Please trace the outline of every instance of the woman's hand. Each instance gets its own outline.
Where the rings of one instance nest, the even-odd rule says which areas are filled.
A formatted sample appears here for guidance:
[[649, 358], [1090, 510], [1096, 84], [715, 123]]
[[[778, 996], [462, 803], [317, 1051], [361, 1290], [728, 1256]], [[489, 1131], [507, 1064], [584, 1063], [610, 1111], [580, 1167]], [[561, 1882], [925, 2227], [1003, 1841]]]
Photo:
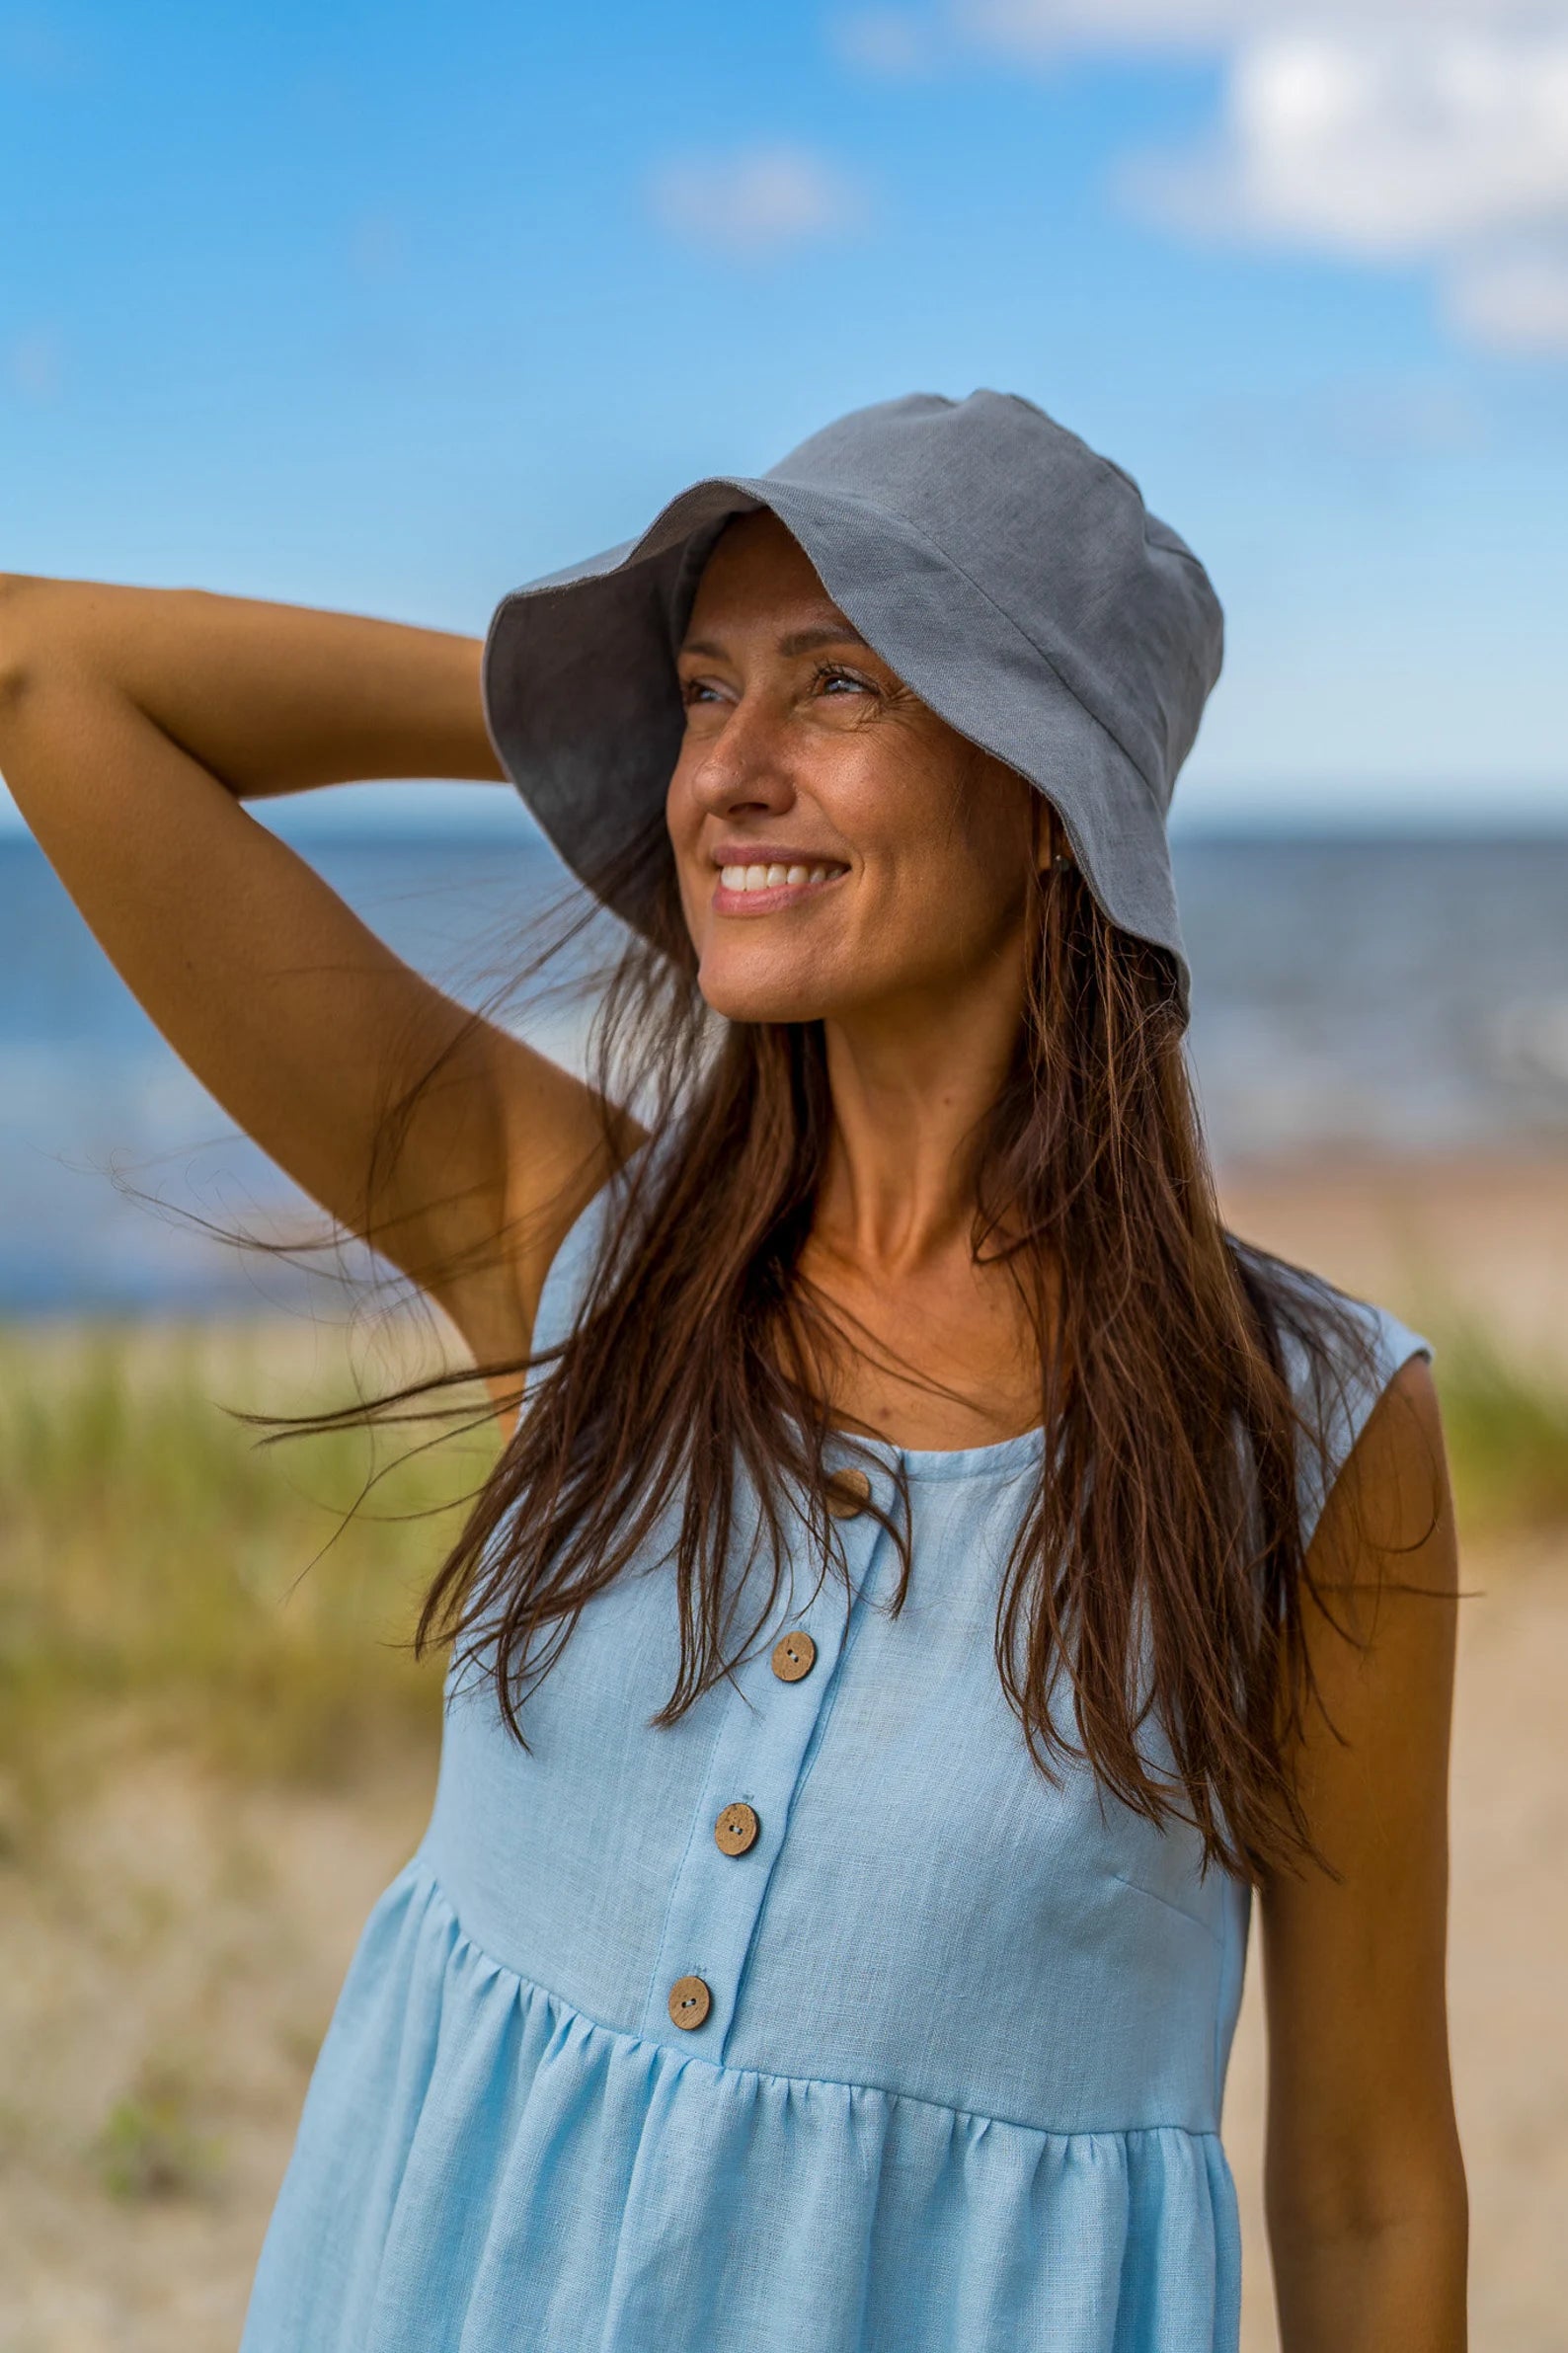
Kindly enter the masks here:
[[0, 773], [100, 943], [170, 1044], [236, 1121], [336, 1218], [366, 1239], [441, 1301], [482, 1361], [523, 1352], [543, 1275], [570, 1217], [608, 1172], [600, 1110], [583, 1083], [491, 1024], [474, 1019], [397, 958], [295, 852], [248, 816], [241, 800], [368, 776], [501, 776], [482, 719], [477, 641], [349, 616], [206, 595], [16, 578], [0, 580]]
[[1269, 2048], [1266, 2199], [1284, 2353], [1463, 2353], [1465, 2341], [1466, 2193], [1450, 2091], [1445, 1995], [1448, 1761], [1458, 1571], [1437, 1398], [1425, 1363], [1410, 1362], [1380, 1401], [1335, 1488], [1311, 1551], [1334, 1615], [1367, 1643], [1358, 1649], [1309, 1602], [1309, 1651], [1322, 1705], [1312, 1708], [1297, 1765], [1312, 1835], [1339, 1879], [1307, 1865], [1299, 1877], [1281, 1874], [1262, 1893]]

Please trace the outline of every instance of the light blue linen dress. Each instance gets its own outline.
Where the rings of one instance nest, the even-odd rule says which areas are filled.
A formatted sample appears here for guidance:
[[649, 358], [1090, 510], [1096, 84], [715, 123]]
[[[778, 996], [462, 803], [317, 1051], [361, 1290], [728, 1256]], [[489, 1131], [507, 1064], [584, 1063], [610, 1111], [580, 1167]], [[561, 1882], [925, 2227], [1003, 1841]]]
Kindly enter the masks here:
[[[913, 1574], [902, 1613], [888, 1614], [897, 1554], [869, 1514], [841, 1521], [854, 1596], [805, 1560], [748, 1662], [668, 1729], [648, 1723], [671, 1691], [678, 1648], [670, 1586], [654, 1561], [597, 1597], [524, 1710], [531, 1755], [509, 1738], [483, 1683], [451, 1680], [438, 1793], [427, 1837], [371, 1914], [320, 2058], [254, 2289], [242, 2353], [1235, 2353], [1239, 2309], [1238, 2214], [1217, 2129], [1248, 1932], [1248, 1889], [1220, 1872], [1200, 1878], [1195, 1835], [1149, 1827], [1070, 1765], [1054, 1787], [1030, 1760], [992, 1657], [997, 1581], [1040, 1455], [1037, 1434], [964, 1452], [875, 1449], [874, 1489], [888, 1503], [902, 1461], [912, 1504]], [[1342, 1462], [1387, 1379], [1425, 1341], [1369, 1307], [1377, 1368], [1336, 1410], [1331, 1460]], [[540, 1346], [569, 1330], [602, 1225], [602, 1195], [562, 1245], [540, 1309]], [[745, 1852], [722, 1851], [714, 1823], [740, 1801], [760, 1826]], [[786, 1681], [770, 1663], [779, 1637], [805, 1633], [816, 1647], [807, 1673]], [[672, 2022], [671, 1987], [701, 1978], [711, 2005], [694, 2029]], [[1324, 1481], [1303, 1469], [1303, 1511], [1314, 1522]]]

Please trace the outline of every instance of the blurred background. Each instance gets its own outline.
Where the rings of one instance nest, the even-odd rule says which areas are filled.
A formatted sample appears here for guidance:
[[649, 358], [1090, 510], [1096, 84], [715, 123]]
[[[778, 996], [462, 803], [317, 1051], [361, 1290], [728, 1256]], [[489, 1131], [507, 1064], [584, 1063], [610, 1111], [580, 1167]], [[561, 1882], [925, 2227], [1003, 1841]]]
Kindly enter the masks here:
[[[313, 601], [477, 632], [513, 584], [632, 534], [690, 477], [764, 466], [833, 413], [910, 389], [1022, 391], [1116, 457], [1207, 561], [1229, 614], [1227, 667], [1176, 801], [1179, 878], [1197, 983], [1193, 1057], [1235, 1226], [1393, 1307], [1434, 1336], [1468, 1552], [1454, 1769], [1453, 2051], [1475, 2215], [1475, 2342], [1520, 2353], [1561, 2348], [1568, 2294], [1568, 2046], [1559, 1969], [1568, 1912], [1568, 736], [1561, 715], [1568, 544], [1568, 5], [1528, 0], [940, 0], [913, 8], [414, 5], [0, 7], [0, 567]], [[305, 1210], [174, 1060], [118, 985], [8, 808], [0, 814], [0, 2350], [203, 2353], [230, 2346], [314, 2051], [364, 1910], [418, 1839], [432, 1782], [438, 1675], [400, 1648], [475, 1451], [399, 1471], [343, 1527], [376, 1460], [354, 1436], [261, 1451], [237, 1412], [299, 1411], [405, 1369], [433, 1344], [344, 1267], [237, 1252], [224, 1236], [298, 1232]], [[404, 952], [476, 1001], [502, 982], [564, 877], [505, 788], [367, 784], [270, 814]], [[1226, 2122], [1247, 2216], [1247, 2353], [1275, 2345], [1257, 2188], [1263, 2068], [1251, 1990]], [[516, 1007], [532, 1035], [575, 1055], [584, 1010], [559, 996]]]

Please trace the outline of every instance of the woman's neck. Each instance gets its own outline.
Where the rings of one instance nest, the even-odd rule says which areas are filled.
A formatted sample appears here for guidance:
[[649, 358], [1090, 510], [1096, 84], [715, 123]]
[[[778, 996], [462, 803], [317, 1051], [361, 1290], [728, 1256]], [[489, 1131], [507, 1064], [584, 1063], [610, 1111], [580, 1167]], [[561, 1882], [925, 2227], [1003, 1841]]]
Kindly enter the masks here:
[[894, 1280], [930, 1271], [943, 1260], [970, 1257], [976, 1202], [976, 1172], [980, 1140], [1012, 1061], [1019, 1022], [1018, 992], [992, 990], [965, 1002], [919, 1003], [860, 1021], [830, 1021], [824, 1032], [833, 1120], [814, 1232], [832, 1256], [854, 1263], [867, 1278]]
[[987, 1445], [1039, 1424], [1042, 1369], [1035, 1325], [1011, 1266], [974, 1257], [979, 1141], [1012, 1060], [1018, 1022], [1017, 1006], [984, 1019], [934, 1006], [905, 1024], [829, 1025], [825, 1042], [834, 1120], [813, 1228], [799, 1268], [840, 1335], [832, 1366], [822, 1369], [834, 1419], [913, 1448], [943, 1450]]

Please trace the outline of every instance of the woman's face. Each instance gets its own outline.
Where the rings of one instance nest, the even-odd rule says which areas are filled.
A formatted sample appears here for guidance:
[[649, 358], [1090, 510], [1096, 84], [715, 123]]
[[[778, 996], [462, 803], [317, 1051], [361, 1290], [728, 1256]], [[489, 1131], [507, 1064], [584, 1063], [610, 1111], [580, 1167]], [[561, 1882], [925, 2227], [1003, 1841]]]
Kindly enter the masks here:
[[805, 553], [773, 515], [758, 511], [728, 526], [704, 570], [678, 662], [687, 730], [666, 800], [667, 823], [703, 995], [720, 1014], [743, 1021], [796, 1021], [914, 1008], [971, 989], [1017, 985], [1038, 802], [1028, 783], [953, 731], [910, 692], [833, 605]]

